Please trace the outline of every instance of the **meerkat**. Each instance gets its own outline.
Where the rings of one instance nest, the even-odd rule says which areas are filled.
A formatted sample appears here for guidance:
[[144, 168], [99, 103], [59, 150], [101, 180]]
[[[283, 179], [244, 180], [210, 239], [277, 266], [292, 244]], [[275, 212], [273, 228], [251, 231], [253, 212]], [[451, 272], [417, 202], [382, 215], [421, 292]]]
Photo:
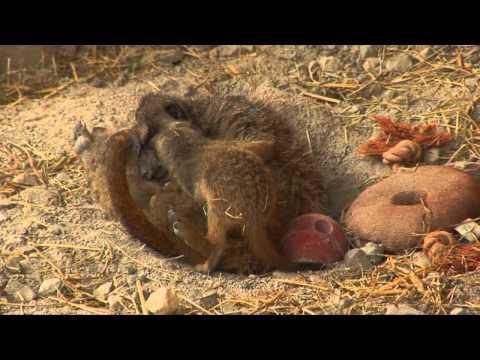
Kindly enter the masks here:
[[[287, 224], [295, 217], [307, 212], [323, 212], [327, 201], [320, 171], [315, 163], [308, 144], [297, 141], [294, 136], [295, 121], [263, 101], [250, 99], [245, 96], [235, 95], [225, 95], [216, 93], [209, 97], [189, 99], [158, 93], [150, 93], [141, 98], [135, 116], [134, 135], [139, 138], [136, 142], [141, 151], [152, 151], [149, 141], [158, 131], [174, 121], [187, 121], [207, 138], [232, 142], [240, 141], [253, 147], [258, 144], [254, 152], [261, 156], [270, 168], [277, 183], [278, 211], [275, 220], [269, 224], [270, 237], [279, 241], [286, 230]], [[148, 162], [138, 160], [146, 168], [151, 167], [150, 172], [155, 172], [162, 164], [151, 157]], [[176, 168], [185, 167], [184, 164], [178, 163]]]
[[[186, 214], [199, 228], [204, 220], [201, 214], [201, 210], [191, 197], [184, 193], [171, 181], [148, 181], [143, 178], [131, 142], [132, 138], [128, 130], [111, 132], [104, 128], [94, 127], [90, 133], [84, 124], [79, 121], [74, 130], [74, 151], [80, 158], [88, 174], [88, 179], [94, 195], [101, 207], [112, 217], [120, 222], [130, 234], [167, 256], [174, 256], [183, 255], [185, 261], [192, 265], [204, 262], [206, 257], [196, 252], [177, 238], [173, 232], [169, 232], [168, 211], [175, 208], [179, 214]], [[149, 154], [145, 152], [143, 160], [149, 161]]]
[[[232, 142], [208, 139], [186, 121], [173, 121], [150, 140], [162, 165], [166, 167], [183, 191], [191, 195], [198, 203], [205, 204], [207, 215], [207, 235], [205, 239], [200, 233], [194, 233], [184, 239], [188, 246], [201, 253], [206, 241], [211, 247], [209, 256], [205, 262], [196, 266], [196, 270], [208, 273], [215, 270], [221, 261], [228, 246], [228, 238], [235, 233], [240, 233], [252, 254], [266, 267], [281, 268], [286, 266], [286, 261], [269, 237], [267, 227], [276, 212], [277, 192], [270, 169], [254, 151], [259, 147], [264, 152], [260, 142], [255, 143], [253, 150], [248, 142]], [[271, 143], [265, 142], [264, 147], [268, 149]]]

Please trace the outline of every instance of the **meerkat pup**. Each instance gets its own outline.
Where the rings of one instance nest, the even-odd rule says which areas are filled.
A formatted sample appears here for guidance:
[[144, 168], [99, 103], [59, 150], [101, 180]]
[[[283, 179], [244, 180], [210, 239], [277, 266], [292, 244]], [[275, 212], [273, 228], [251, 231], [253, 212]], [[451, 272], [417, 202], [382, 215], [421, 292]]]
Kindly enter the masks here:
[[193, 234], [185, 241], [198, 252], [207, 243], [212, 247], [206, 262], [195, 267], [200, 272], [210, 272], [216, 269], [224, 254], [230, 234], [237, 232], [241, 234], [249, 249], [257, 259], [265, 265], [277, 268], [283, 267], [286, 263], [268, 236], [267, 225], [275, 215], [277, 203], [276, 189], [271, 172], [257, 152], [263, 154], [268, 153], [269, 143], [256, 142], [253, 147], [249, 142], [232, 142], [217, 140], [210, 140], [205, 137], [188, 122], [180, 121], [172, 121], [161, 131], [151, 139], [151, 143], [161, 164], [165, 167], [181, 188], [192, 196], [198, 203], [205, 204], [207, 216], [207, 235]]
[[[199, 228], [205, 222], [198, 204], [187, 194], [181, 191], [175, 183], [162, 176], [162, 181], [147, 181], [142, 175], [142, 170], [138, 165], [137, 157], [129, 130], [124, 130], [113, 132], [101, 127], [94, 127], [90, 133], [82, 122], [78, 122], [74, 130], [74, 152], [79, 156], [88, 175], [88, 179], [94, 195], [99, 204], [110, 216], [119, 221], [128, 231], [132, 235], [163, 254], [175, 256], [182, 255], [189, 264], [195, 265], [204, 262], [206, 257], [196, 252], [177, 238], [174, 233], [169, 231], [168, 211], [174, 209], [183, 217], [190, 217]], [[142, 158], [145, 164], [150, 164], [152, 154], [147, 151], [142, 153]]]

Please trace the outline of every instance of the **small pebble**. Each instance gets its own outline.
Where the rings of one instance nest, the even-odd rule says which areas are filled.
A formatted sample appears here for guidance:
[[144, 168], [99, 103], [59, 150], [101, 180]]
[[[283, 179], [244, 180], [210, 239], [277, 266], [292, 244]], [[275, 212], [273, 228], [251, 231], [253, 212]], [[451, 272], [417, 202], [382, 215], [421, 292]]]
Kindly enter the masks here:
[[417, 266], [423, 268], [429, 268], [431, 267], [431, 263], [427, 256], [421, 251], [419, 251], [414, 254], [412, 258], [412, 263]]
[[13, 255], [9, 257], [8, 257], [5, 262], [6, 268], [9, 271], [15, 273], [19, 273], [21, 272], [20, 263], [23, 259], [24, 261], [24, 257], [20, 255]]
[[60, 279], [56, 278], [51, 278], [42, 282], [42, 284], [41, 284], [38, 292], [40, 297], [44, 297], [58, 293], [57, 292], [57, 290], [59, 290], [62, 284]]
[[361, 269], [365, 270], [371, 267], [373, 265], [370, 261], [368, 256], [361, 249], [355, 248], [357, 249], [353, 249], [349, 250], [345, 255], [344, 260], [345, 267], [346, 266], [353, 270], [357, 270]]
[[108, 282], [103, 284], [96, 289], [94, 290], [93, 294], [96, 298], [101, 300], [105, 300], [112, 289], [113, 285], [112, 282]]
[[425, 315], [423, 312], [419, 311], [408, 305], [404, 304], [399, 304], [398, 306], [396, 305], [388, 305], [386, 309], [386, 315]]
[[107, 300], [109, 305], [109, 309], [113, 312], [119, 312], [123, 309], [122, 300], [120, 296], [116, 295], [110, 295]]
[[178, 305], [178, 299], [174, 292], [171, 288], [160, 288], [152, 293], [149, 297], [145, 303], [146, 309], [151, 313], [157, 315], [166, 315], [173, 314], [176, 312]]
[[402, 73], [407, 71], [413, 64], [413, 63], [410, 57], [406, 54], [400, 54], [386, 61], [385, 66], [385, 67], [388, 72], [393, 72]]
[[424, 161], [429, 164], [436, 164], [439, 162], [440, 158], [440, 150], [437, 146], [433, 148], [428, 149], [424, 152], [423, 157]]
[[29, 302], [35, 299], [36, 298], [36, 294], [32, 288], [28, 286], [24, 286], [22, 287], [16, 291], [15, 296], [18, 300], [25, 302]]
[[384, 248], [383, 244], [373, 243], [375, 242], [369, 242], [364, 246], [360, 248], [368, 257], [370, 261], [373, 265], [375, 265], [379, 264], [385, 260], [385, 256], [383, 256], [384, 252]]
[[217, 305], [219, 301], [219, 296], [216, 290], [212, 290], [205, 292], [201, 298], [200, 298], [199, 302], [201, 306], [207, 309], [209, 309]]
[[12, 182], [29, 186], [36, 186], [40, 184], [40, 182], [35, 175], [27, 173], [23, 173], [16, 176], [12, 179]]
[[20, 267], [20, 271], [24, 274], [28, 274], [33, 272], [33, 269], [29, 260], [25, 259], [23, 260], [22, 260], [18, 263]]

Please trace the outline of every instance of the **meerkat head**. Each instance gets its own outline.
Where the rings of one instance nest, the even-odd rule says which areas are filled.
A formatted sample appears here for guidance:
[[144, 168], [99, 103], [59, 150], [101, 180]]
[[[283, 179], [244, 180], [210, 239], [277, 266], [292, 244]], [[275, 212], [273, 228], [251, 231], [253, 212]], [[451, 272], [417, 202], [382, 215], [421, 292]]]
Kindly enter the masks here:
[[98, 139], [103, 136], [107, 133], [107, 129], [102, 127], [94, 127], [91, 132], [89, 132], [85, 123], [80, 120], [75, 126], [73, 132], [73, 140], [74, 144], [73, 146], [73, 150], [77, 155], [81, 155], [85, 151], [91, 148], [92, 144]]
[[92, 145], [93, 139], [84, 122], [79, 121], [75, 126], [73, 132], [73, 150], [75, 154], [80, 155]]

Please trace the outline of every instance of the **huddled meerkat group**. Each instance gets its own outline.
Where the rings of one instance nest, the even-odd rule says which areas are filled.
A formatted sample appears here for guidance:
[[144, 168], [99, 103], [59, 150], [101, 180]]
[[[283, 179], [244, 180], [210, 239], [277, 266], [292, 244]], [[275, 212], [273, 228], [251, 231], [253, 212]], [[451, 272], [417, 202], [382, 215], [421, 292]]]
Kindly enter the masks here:
[[319, 171], [315, 166], [312, 156], [294, 136], [294, 121], [263, 101], [240, 96], [216, 94], [198, 99], [189, 99], [154, 93], [142, 96], [135, 114], [135, 121], [132, 128], [116, 131], [96, 127], [90, 131], [80, 122], [75, 129], [75, 148], [88, 172], [92, 190], [101, 206], [116, 219], [135, 237], [166, 255], [183, 255], [183, 259], [199, 271], [210, 272], [218, 269], [244, 273], [290, 268], [281, 251], [281, 240], [290, 221], [301, 214], [320, 211], [326, 201]]

